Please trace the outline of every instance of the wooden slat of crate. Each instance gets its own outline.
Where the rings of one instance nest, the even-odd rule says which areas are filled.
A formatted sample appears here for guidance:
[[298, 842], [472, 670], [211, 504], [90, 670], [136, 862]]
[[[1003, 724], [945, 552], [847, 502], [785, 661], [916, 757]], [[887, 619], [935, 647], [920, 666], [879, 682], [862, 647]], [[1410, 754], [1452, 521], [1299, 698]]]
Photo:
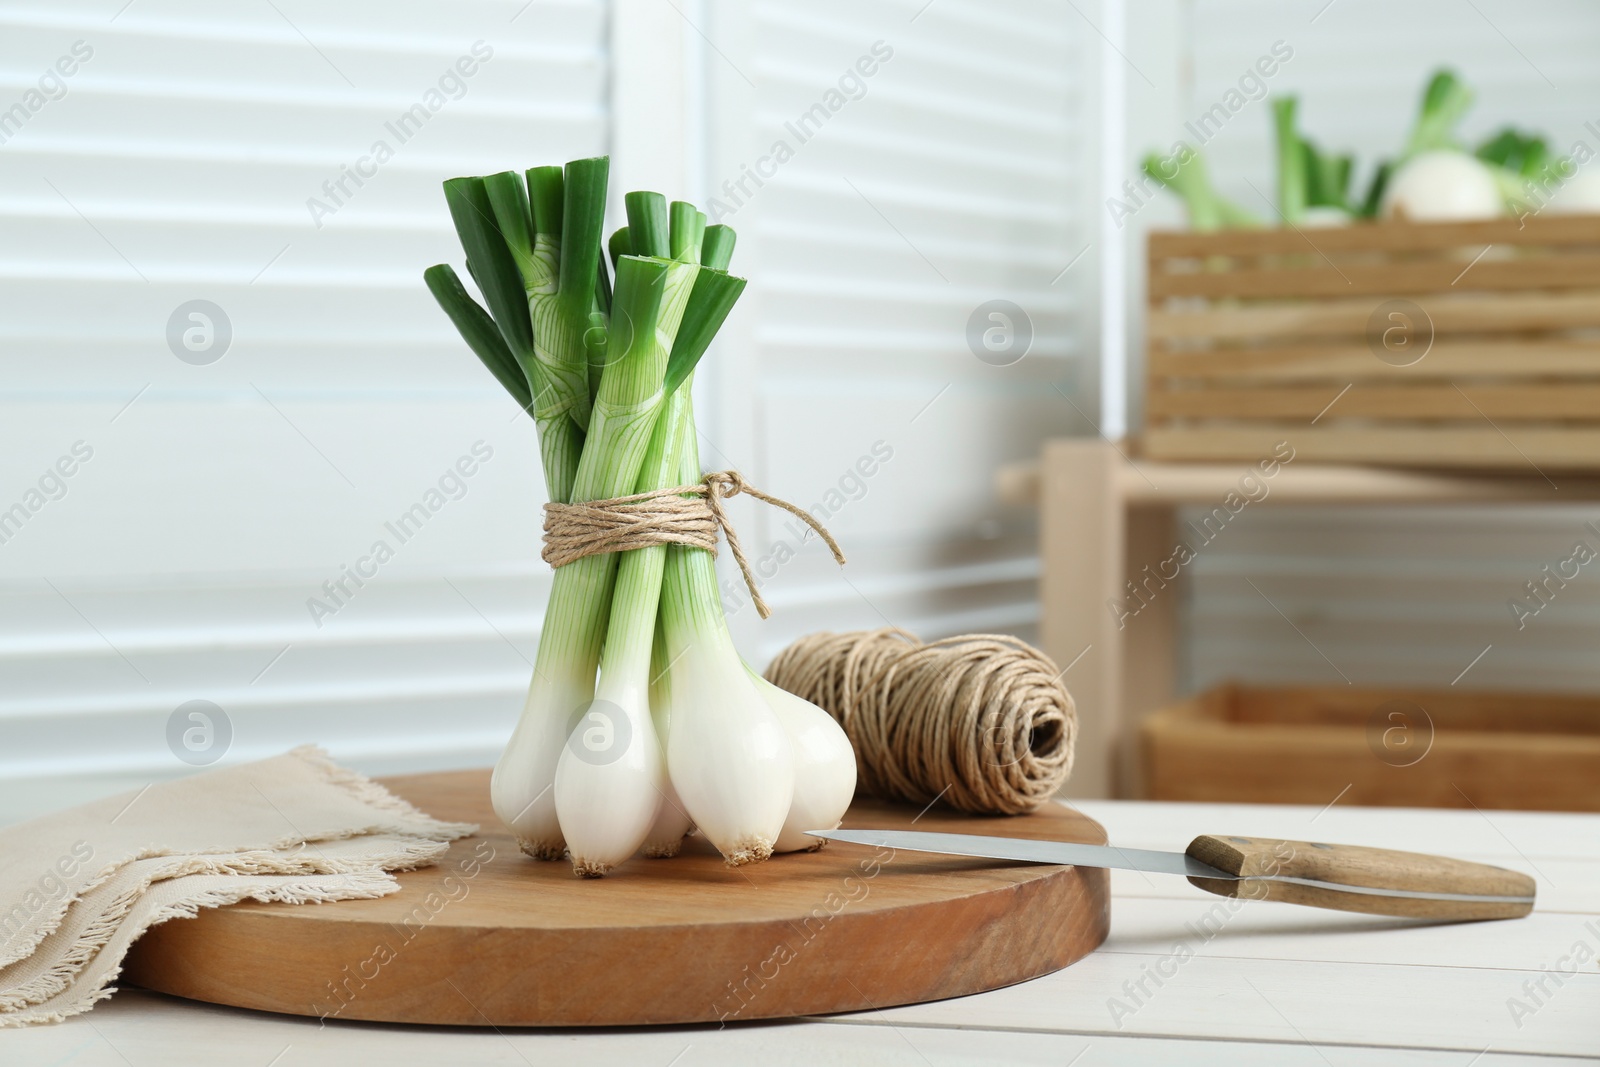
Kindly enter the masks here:
[[1153, 392], [1146, 397], [1146, 413], [1152, 417], [1283, 419], [1313, 420], [1325, 412], [1340, 419], [1373, 418], [1432, 420], [1492, 420], [1593, 419], [1600, 410], [1600, 382], [1503, 385], [1459, 388], [1453, 384], [1393, 385], [1361, 382], [1340, 395], [1330, 386], [1189, 389]]
[[1343, 385], [1360, 379], [1380, 383], [1430, 379], [1461, 380], [1466, 389], [1469, 378], [1489, 376], [1595, 378], [1600, 364], [1600, 341], [1547, 340], [1532, 346], [1523, 341], [1470, 341], [1441, 338], [1421, 362], [1402, 368], [1378, 363], [1366, 342], [1254, 348], [1226, 348], [1192, 351], [1151, 350], [1147, 358], [1153, 394], [1167, 388], [1162, 379], [1237, 379], [1264, 384], [1325, 379]]
[[1600, 287], [1600, 255], [1574, 255], [1494, 260], [1486, 255], [1480, 259], [1464, 258], [1405, 263], [1343, 264], [1313, 256], [1307, 265], [1293, 269], [1265, 267], [1187, 272], [1152, 272], [1149, 281], [1149, 297], [1266, 298], [1375, 296], [1416, 298], [1439, 292], [1502, 291], [1589, 289]]
[[1310, 426], [1305, 422], [1244, 425], [1208, 424], [1170, 428], [1158, 426], [1147, 429], [1141, 437], [1143, 455], [1159, 459], [1248, 462], [1271, 455], [1279, 442], [1288, 442], [1295, 450], [1295, 461], [1370, 463], [1410, 467], [1497, 468], [1537, 468], [1548, 471], [1593, 469], [1600, 454], [1600, 426], [1562, 427], [1499, 424], [1497, 428], [1482, 420], [1479, 428], [1357, 425], [1348, 427]]
[[1188, 232], [1155, 232], [1148, 237], [1151, 260], [1224, 256], [1281, 256], [1308, 253], [1321, 255], [1358, 251], [1403, 252], [1433, 251], [1496, 244], [1515, 246], [1579, 246], [1600, 244], [1600, 215], [1543, 215], [1522, 219], [1503, 219], [1456, 223], [1406, 223], [1393, 221], [1324, 228], [1271, 228], [1200, 233]]
[[[1237, 305], [1191, 310], [1151, 308], [1146, 335], [1153, 340], [1234, 340], [1324, 336], [1364, 340], [1370, 316], [1381, 301], [1367, 299], [1323, 300], [1248, 306]], [[1428, 314], [1436, 335], [1511, 333], [1521, 331], [1600, 327], [1600, 292], [1553, 295], [1521, 294], [1500, 296], [1492, 300], [1460, 294], [1414, 299]]]
[[[1150, 800], [1326, 804], [1336, 796], [1342, 804], [1600, 811], [1600, 700], [1515, 693], [1458, 693], [1452, 690], [1386, 691], [1342, 687], [1277, 689], [1225, 686], [1151, 715], [1140, 731], [1145, 784]], [[1373, 746], [1372, 719], [1379, 717], [1379, 733], [1389, 723], [1380, 709], [1396, 698], [1422, 709], [1427, 719], [1406, 722], [1417, 759]]]
[[1600, 740], [1600, 696], [1563, 693], [1421, 688], [1372, 688], [1349, 686], [1275, 688], [1228, 683], [1205, 693], [1207, 714], [1241, 724], [1346, 726], [1364, 723], [1378, 705], [1397, 700], [1412, 703], [1440, 717], [1435, 726], [1452, 730], [1495, 731], [1509, 734], [1576, 735]]

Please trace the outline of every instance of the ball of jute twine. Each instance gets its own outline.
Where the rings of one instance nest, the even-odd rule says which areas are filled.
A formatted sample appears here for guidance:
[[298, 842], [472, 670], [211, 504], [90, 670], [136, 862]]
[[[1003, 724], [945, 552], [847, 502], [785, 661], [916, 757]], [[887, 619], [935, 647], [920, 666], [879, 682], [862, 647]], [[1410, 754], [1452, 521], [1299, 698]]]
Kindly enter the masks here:
[[557, 568], [591, 555], [626, 551], [656, 545], [685, 545], [716, 553], [718, 529], [724, 533], [760, 616], [768, 619], [770, 610], [760, 594], [742, 546], [725, 512], [724, 499], [742, 493], [794, 514], [821, 536], [841, 566], [847, 562], [841, 548], [821, 523], [802, 508], [753, 488], [736, 470], [705, 473], [700, 483], [588, 502], [545, 504], [543, 560]]
[[1076, 709], [1055, 665], [1046, 655], [1013, 636], [988, 634], [965, 635], [926, 643], [895, 627], [870, 631], [813, 634], [797, 640], [777, 656], [764, 675], [769, 681], [824, 708], [844, 727], [857, 755], [858, 792], [919, 803], [940, 800], [962, 811], [993, 814], [1018, 814], [1035, 810], [1053, 796], [1072, 770], [1076, 729]]

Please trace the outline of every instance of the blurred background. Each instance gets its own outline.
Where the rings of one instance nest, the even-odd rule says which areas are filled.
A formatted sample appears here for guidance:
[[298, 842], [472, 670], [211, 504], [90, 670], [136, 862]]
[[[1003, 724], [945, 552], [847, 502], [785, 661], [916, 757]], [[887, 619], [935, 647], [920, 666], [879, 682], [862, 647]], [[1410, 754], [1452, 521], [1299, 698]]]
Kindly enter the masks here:
[[[1537, 129], [1563, 148], [1600, 122], [1600, 8], [1571, 2], [1311, 0], [809, 0], [458, 0], [452, 3], [273, 0], [55, 0], [0, 5], [0, 510], [24, 508], [0, 533], [0, 798], [20, 816], [216, 762], [257, 758], [309, 740], [373, 774], [489, 764], [511, 729], [530, 671], [549, 571], [538, 559], [541, 487], [533, 428], [461, 343], [420, 282], [426, 265], [461, 259], [439, 188], [442, 179], [610, 153], [614, 194], [645, 187], [697, 202], [741, 234], [736, 270], [752, 282], [698, 380], [703, 457], [823, 516], [852, 559], [846, 572], [767, 509], [737, 512], [776, 615], [764, 624], [732, 581], [725, 586], [738, 642], [758, 665], [802, 632], [896, 625], [928, 638], [975, 630], [1039, 635], [1036, 510], [996, 495], [996, 469], [1033, 458], [1051, 437], [1124, 437], [1141, 426], [1145, 232], [1183, 224], [1179, 203], [1161, 193], [1126, 214], [1111, 205], [1147, 150], [1166, 151], [1264, 55], [1279, 56], [1268, 90], [1301, 94], [1301, 119], [1325, 147], [1357, 153], [1358, 173], [1403, 141], [1429, 73], [1447, 64], [1478, 92], [1461, 130], [1474, 141], [1508, 122]], [[1528, 636], [1515, 630], [1505, 604], [1599, 509], [1253, 511], [1195, 563], [1180, 608], [1179, 690], [1196, 691], [1222, 680], [1343, 684], [1331, 665], [1358, 684], [1444, 686], [1480, 648], [1474, 686], [1583, 691], [1599, 684], [1600, 584], [1574, 583]], [[1204, 145], [1219, 190], [1270, 219], [1271, 107], [1250, 99]], [[1025, 356], [986, 360], [971, 334], [996, 299], [1020, 308]], [[337, 603], [326, 591], [382, 538], [394, 557]], [[433, 492], [444, 500], [403, 542], [386, 527]], [[214, 734], [198, 750], [173, 739], [195, 721], [184, 708], [203, 710]], [[445, 479], [462, 455], [479, 459], [471, 478]]]

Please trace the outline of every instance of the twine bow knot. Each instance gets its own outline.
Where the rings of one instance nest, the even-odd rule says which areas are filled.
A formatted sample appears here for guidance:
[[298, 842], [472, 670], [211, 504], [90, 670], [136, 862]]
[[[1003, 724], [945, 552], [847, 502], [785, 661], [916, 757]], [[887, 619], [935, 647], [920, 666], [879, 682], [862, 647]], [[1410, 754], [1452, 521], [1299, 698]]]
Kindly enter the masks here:
[[754, 488], [735, 470], [707, 472], [699, 483], [595, 501], [545, 504], [543, 560], [557, 568], [587, 556], [671, 544], [704, 549], [716, 555], [718, 529], [724, 534], [760, 616], [768, 619], [770, 610], [760, 594], [742, 546], [728, 516], [723, 502], [741, 492], [797, 516], [825, 541], [840, 566], [847, 562], [841, 549], [827, 529], [804, 509]]

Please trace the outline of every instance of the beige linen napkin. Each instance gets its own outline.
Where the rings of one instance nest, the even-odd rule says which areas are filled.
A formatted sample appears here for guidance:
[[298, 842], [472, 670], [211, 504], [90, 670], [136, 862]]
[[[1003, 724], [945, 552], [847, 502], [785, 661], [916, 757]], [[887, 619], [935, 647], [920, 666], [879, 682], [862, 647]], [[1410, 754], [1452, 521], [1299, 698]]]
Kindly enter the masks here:
[[0, 1026], [59, 1020], [84, 1011], [107, 996], [130, 944], [151, 925], [243, 899], [305, 903], [383, 896], [400, 888], [391, 872], [432, 864], [453, 840], [476, 831], [476, 826], [435, 820], [371, 781], [336, 765], [320, 750], [307, 745], [282, 756], [163, 783], [0, 830]]

